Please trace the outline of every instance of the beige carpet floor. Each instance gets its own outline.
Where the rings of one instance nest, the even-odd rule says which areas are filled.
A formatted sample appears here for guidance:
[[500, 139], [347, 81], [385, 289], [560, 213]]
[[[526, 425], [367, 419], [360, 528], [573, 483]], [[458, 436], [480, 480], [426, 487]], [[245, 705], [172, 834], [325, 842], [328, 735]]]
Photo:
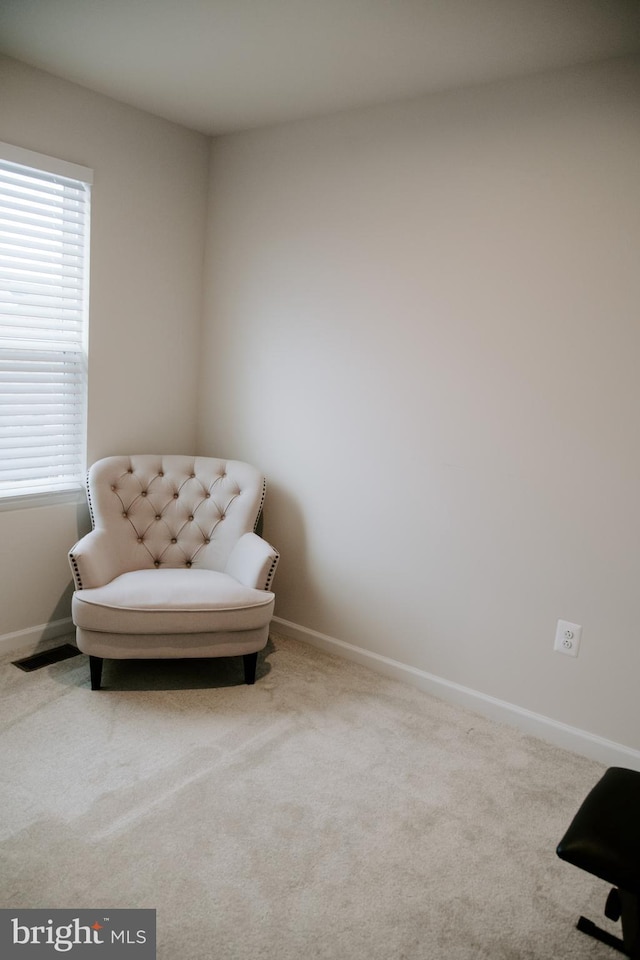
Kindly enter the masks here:
[[605, 768], [288, 638], [274, 635], [259, 663], [256, 686], [243, 685], [241, 661], [105, 663], [103, 692], [89, 690], [87, 657], [79, 657], [23, 674], [5, 658], [0, 665], [1, 872], [0, 907], [156, 908], [159, 960], [503, 960], [612, 960], [616, 953], [574, 930], [580, 911], [616, 931], [601, 915], [608, 886], [558, 860], [554, 848], [583, 798]]

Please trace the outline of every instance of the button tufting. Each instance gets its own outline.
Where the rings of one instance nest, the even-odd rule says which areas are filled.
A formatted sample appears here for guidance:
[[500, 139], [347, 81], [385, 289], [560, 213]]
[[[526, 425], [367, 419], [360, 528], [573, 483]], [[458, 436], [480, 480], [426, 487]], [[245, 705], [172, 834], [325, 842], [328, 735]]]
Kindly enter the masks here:
[[208, 545], [211, 541], [210, 538], [205, 538], [204, 541], [204, 543]]
[[141, 494], [142, 497], [146, 497], [147, 495], [147, 491], [142, 491]]
[[158, 521], [162, 518], [161, 517], [158, 513], [155, 517], [155, 520]]
[[130, 474], [134, 473], [133, 472], [133, 470], [130, 466], [130, 468], [128, 468], [127, 472]]
[[193, 515], [189, 515], [188, 519], [189, 521], [193, 521], [194, 520], [194, 516]]
[[159, 567], [160, 565], [160, 561], [155, 559], [154, 564], [155, 567]]
[[175, 499], [178, 499], [179, 495], [176, 491], [173, 495], [174, 500]]
[[142, 543], [143, 542], [143, 538], [142, 537], [138, 537], [137, 540], [138, 543]]
[[177, 537], [176, 539], [175, 537], [171, 539], [171, 543], [173, 544], [177, 543]]
[[190, 476], [191, 479], [194, 479], [196, 475], [195, 473], [191, 473]]
[[112, 491], [116, 491], [117, 488], [116, 485], [111, 485], [111, 489]]
[[192, 562], [191, 561], [187, 561], [185, 565], [189, 568], [192, 566]]
[[209, 499], [211, 495], [210, 492], [208, 492], [205, 494], [205, 498], [208, 499]]
[[122, 513], [122, 517], [125, 518], [129, 517], [128, 516], [128, 514], [126, 511]]
[[159, 477], [164, 477], [164, 472], [162, 471], [161, 470], [158, 474]]

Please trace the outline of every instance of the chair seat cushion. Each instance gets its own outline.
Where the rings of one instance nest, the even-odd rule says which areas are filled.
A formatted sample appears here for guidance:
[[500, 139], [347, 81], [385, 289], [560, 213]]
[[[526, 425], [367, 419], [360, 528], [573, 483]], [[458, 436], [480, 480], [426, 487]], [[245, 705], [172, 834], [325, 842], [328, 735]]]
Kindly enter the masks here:
[[202, 569], [167, 568], [139, 570], [122, 574], [104, 586], [76, 591], [72, 603], [73, 621], [81, 629], [109, 633], [174, 634], [219, 631], [239, 631], [256, 629], [268, 624], [273, 614], [275, 594], [244, 586], [225, 573]]
[[616, 886], [635, 894], [640, 894], [640, 772], [624, 768], [613, 767], [608, 770], [586, 797], [557, 848], [558, 857]]

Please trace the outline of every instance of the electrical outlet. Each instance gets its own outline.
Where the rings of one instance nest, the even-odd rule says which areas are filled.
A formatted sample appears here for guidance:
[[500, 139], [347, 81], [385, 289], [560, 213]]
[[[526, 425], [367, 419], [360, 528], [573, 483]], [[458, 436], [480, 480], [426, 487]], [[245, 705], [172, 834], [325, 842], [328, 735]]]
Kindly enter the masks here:
[[558, 619], [554, 645], [554, 651], [575, 657], [578, 655], [582, 629], [581, 625]]

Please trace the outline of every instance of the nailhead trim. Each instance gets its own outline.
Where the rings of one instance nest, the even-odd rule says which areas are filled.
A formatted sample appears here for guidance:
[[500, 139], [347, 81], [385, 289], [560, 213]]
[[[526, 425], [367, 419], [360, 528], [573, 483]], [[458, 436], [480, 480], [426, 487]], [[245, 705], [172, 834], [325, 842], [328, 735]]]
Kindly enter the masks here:
[[82, 590], [83, 588], [82, 580], [77, 560], [74, 554], [69, 553], [69, 557], [72, 567], [75, 584], [77, 590]]
[[274, 557], [266, 579], [265, 589], [266, 591], [270, 590], [271, 585], [280, 556], [280, 555], [276, 550]]
[[89, 477], [88, 472], [85, 478], [85, 483], [86, 493], [92, 529], [95, 529], [95, 519], [94, 512], [89, 485]]
[[261, 516], [266, 495], [266, 479], [267, 478], [263, 479], [262, 492], [257, 514], [254, 524], [253, 531], [256, 532]]

